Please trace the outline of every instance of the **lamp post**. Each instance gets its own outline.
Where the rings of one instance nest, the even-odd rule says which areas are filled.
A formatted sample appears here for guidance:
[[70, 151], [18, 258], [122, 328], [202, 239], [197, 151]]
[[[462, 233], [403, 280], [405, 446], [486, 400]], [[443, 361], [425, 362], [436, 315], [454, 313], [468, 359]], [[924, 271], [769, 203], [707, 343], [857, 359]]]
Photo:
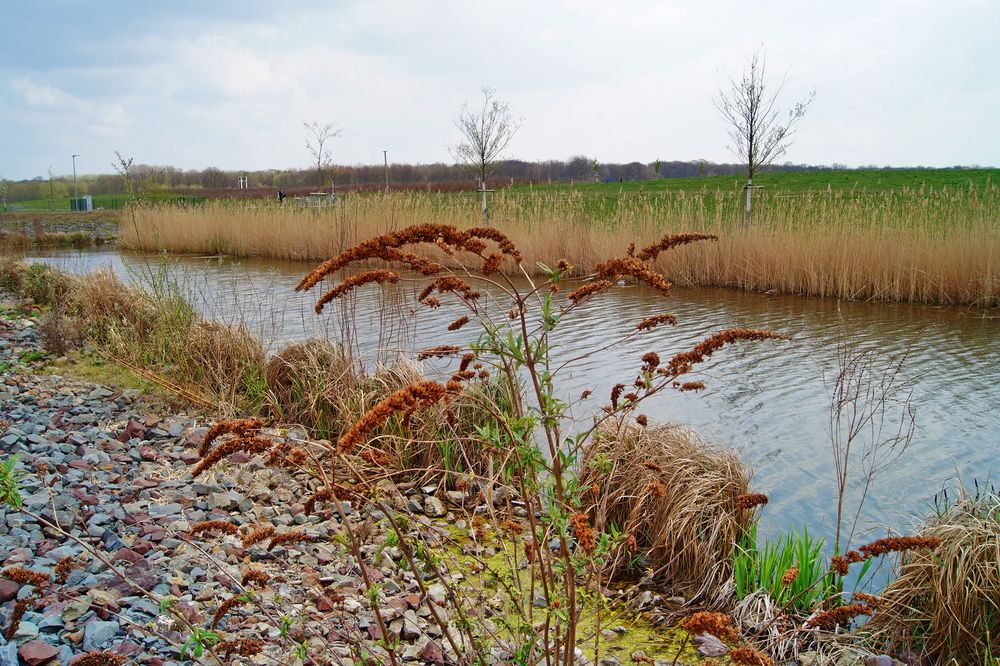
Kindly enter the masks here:
[[385, 181], [386, 193], [390, 192], [389, 191], [389, 173], [387, 161], [387, 150], [383, 150], [385, 169]]
[[77, 179], [76, 172], [75, 159], [81, 155], [76, 154], [72, 154], [73, 168], [74, 194], [74, 200], [71, 206], [71, 210], [78, 210], [78, 200]]

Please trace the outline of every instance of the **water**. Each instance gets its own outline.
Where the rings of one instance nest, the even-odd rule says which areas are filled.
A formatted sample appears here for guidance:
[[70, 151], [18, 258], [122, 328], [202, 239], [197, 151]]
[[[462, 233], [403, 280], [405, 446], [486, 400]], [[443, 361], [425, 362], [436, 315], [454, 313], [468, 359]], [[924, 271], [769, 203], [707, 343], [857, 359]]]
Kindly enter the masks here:
[[[983, 482], [992, 475], [1000, 449], [1000, 317], [997, 313], [938, 306], [844, 302], [793, 296], [770, 296], [717, 289], [676, 289], [670, 299], [642, 287], [622, 286], [584, 305], [560, 325], [556, 358], [559, 362], [605, 345], [612, 346], [563, 370], [558, 381], [566, 398], [576, 399], [583, 389], [594, 389], [594, 397], [574, 407], [576, 417], [585, 418], [607, 402], [610, 389], [616, 382], [632, 383], [645, 351], [656, 351], [664, 360], [712, 333], [731, 326], [765, 328], [790, 335], [790, 341], [754, 343], [724, 348], [702, 365], [695, 379], [704, 379], [708, 389], [699, 393], [668, 392], [642, 408], [653, 422], [681, 422], [691, 425], [709, 439], [736, 449], [754, 472], [753, 486], [771, 497], [761, 524], [762, 536], [808, 523], [810, 534], [833, 536], [836, 512], [836, 494], [829, 432], [830, 382], [837, 368], [837, 345], [844, 334], [888, 356], [910, 351], [903, 372], [917, 416], [916, 430], [907, 452], [871, 487], [859, 526], [863, 537], [884, 535], [887, 524], [900, 532], [911, 528], [931, 508], [934, 494], [957, 479]], [[454, 308], [412, 310], [413, 294], [424, 282], [406, 280], [390, 299], [379, 298], [378, 289], [363, 287], [344, 310], [331, 305], [321, 317], [311, 310], [320, 290], [302, 296], [291, 289], [312, 264], [250, 260], [229, 261], [212, 258], [172, 258], [170, 270], [202, 313], [215, 320], [244, 323], [261, 335], [270, 348], [316, 334], [339, 340], [345, 319], [353, 322], [352, 344], [364, 357], [390, 359], [396, 353], [439, 344], [466, 344], [475, 334], [471, 326], [452, 334], [445, 331], [446, 324], [464, 313]], [[110, 265], [125, 279], [137, 280], [160, 267], [157, 258], [104, 249], [93, 251], [53, 251], [32, 257], [75, 273]], [[639, 318], [665, 312], [678, 316], [677, 327], [662, 327], [613, 345], [632, 330]], [[382, 319], [398, 321], [392, 331], [381, 331]], [[855, 481], [850, 490], [855, 499], [862, 489]]]

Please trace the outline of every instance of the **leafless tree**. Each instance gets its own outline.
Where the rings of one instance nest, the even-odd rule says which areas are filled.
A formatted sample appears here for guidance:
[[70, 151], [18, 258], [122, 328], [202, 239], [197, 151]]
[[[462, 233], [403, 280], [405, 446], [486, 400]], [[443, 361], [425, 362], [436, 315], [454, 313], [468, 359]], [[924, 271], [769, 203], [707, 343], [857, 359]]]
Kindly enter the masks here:
[[744, 214], [748, 220], [751, 214], [753, 178], [785, 153], [790, 145], [798, 123], [802, 118], [815, 97], [814, 90], [784, 113], [779, 109], [777, 102], [785, 83], [785, 76], [773, 89], [767, 78], [766, 57], [761, 49], [753, 54], [741, 78], [729, 80], [729, 86], [721, 89], [713, 102], [726, 124], [731, 142], [729, 149], [740, 159], [748, 178], [745, 194]]
[[476, 175], [479, 181], [482, 192], [484, 222], [489, 223], [489, 215], [486, 196], [486, 179], [495, 169], [509, 143], [520, 127], [521, 120], [513, 118], [508, 103], [496, 96], [493, 88], [483, 87], [483, 105], [479, 111], [470, 110], [468, 104], [463, 104], [461, 113], [454, 121], [463, 138], [462, 142], [449, 149], [454, 159]]
[[[846, 327], [837, 347], [837, 370], [831, 382], [830, 434], [837, 491], [837, 519], [835, 545], [838, 554], [846, 552], [855, 533], [864, 502], [875, 478], [890, 467], [906, 450], [914, 436], [916, 415], [910, 382], [904, 377], [903, 369], [913, 342], [896, 356], [885, 356], [876, 348], [863, 348], [847, 334]], [[848, 527], [847, 494], [849, 485], [858, 490], [857, 504]]]
[[322, 125], [317, 122], [310, 123], [303, 120], [303, 125], [307, 132], [306, 147], [312, 157], [315, 165], [317, 177], [317, 188], [322, 189], [325, 184], [324, 173], [332, 164], [331, 155], [327, 145], [331, 140], [341, 135], [342, 131], [334, 121]]

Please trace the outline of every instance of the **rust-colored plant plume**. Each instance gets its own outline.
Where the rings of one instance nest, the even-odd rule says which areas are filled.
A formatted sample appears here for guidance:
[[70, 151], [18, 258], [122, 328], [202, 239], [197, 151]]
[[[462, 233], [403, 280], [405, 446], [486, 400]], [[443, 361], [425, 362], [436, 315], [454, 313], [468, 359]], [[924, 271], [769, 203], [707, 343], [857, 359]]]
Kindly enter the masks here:
[[245, 549], [250, 546], [270, 538], [276, 531], [274, 525], [265, 524], [261, 524], [253, 527], [251, 531], [244, 535], [242, 539], [242, 544]]
[[126, 656], [107, 652], [95, 651], [91, 651], [84, 654], [76, 656], [68, 662], [70, 666], [120, 666], [126, 663]]
[[213, 615], [210, 626], [213, 630], [217, 628], [218, 625], [226, 614], [232, 609], [237, 606], [243, 605], [247, 603], [247, 598], [242, 595], [234, 595], [225, 600], [219, 607]]
[[653, 329], [661, 324], [676, 325], [677, 321], [676, 316], [669, 314], [661, 314], [643, 318], [637, 325], [637, 330], [643, 331]]
[[752, 341], [768, 339], [786, 339], [787, 336], [762, 329], [732, 328], [713, 334], [699, 343], [691, 350], [674, 355], [666, 365], [660, 369], [661, 373], [673, 376], [677, 376], [690, 372], [694, 365], [707, 359], [715, 352], [727, 344], [731, 344], [741, 341]]
[[350, 452], [363, 436], [386, 422], [393, 414], [400, 413], [407, 415], [419, 409], [428, 407], [444, 399], [449, 392], [447, 387], [435, 381], [423, 381], [405, 387], [397, 391], [376, 405], [356, 422], [338, 441], [338, 452], [343, 453]]
[[773, 666], [774, 662], [771, 658], [748, 646], [741, 646], [730, 649], [729, 656], [731, 663], [743, 666]]
[[244, 435], [224, 442], [212, 450], [198, 462], [192, 471], [192, 477], [197, 477], [212, 467], [224, 458], [237, 452], [241, 452], [251, 455], [267, 452], [275, 445], [272, 439], [261, 437]]
[[48, 574], [34, 571], [22, 566], [9, 567], [0, 572], [0, 576], [6, 578], [22, 585], [30, 585], [39, 588], [45, 587], [50, 583], [51, 579]]
[[593, 555], [595, 547], [595, 531], [591, 526], [587, 514], [581, 512], [573, 515], [570, 520], [572, 526], [578, 543], [581, 549], [588, 555]]
[[661, 252], [686, 244], [703, 240], [718, 240], [718, 237], [714, 235], [697, 233], [684, 233], [680, 234], [665, 235], [657, 242], [644, 248], [635, 256], [642, 261], [655, 261]]
[[385, 269], [378, 269], [358, 273], [348, 278], [322, 295], [314, 307], [316, 313], [320, 314], [326, 304], [360, 286], [371, 283], [384, 284], [394, 284], [399, 281], [400, 275], [393, 271]]
[[230, 639], [222, 641], [216, 645], [215, 650], [227, 658], [233, 655], [245, 657], [250, 657], [259, 654], [263, 649], [263, 641], [258, 639], [244, 638]]
[[208, 429], [204, 437], [201, 445], [199, 449], [199, 456], [204, 458], [210, 449], [213, 442], [222, 435], [227, 433], [235, 435], [239, 437], [247, 435], [255, 435], [259, 429], [264, 425], [261, 419], [253, 418], [251, 419], [225, 419], [218, 422]]
[[808, 619], [805, 623], [809, 626], [820, 628], [829, 628], [844, 624], [859, 615], [871, 615], [875, 612], [871, 607], [866, 604], [860, 603], [852, 603], [821, 612]]
[[250, 567], [245, 570], [241, 579], [241, 585], [245, 587], [252, 583], [260, 587], [266, 586], [270, 579], [270, 576], [263, 570], [258, 568]]
[[737, 507], [744, 510], [748, 510], [760, 505], [765, 505], [769, 502], [767, 495], [762, 493], [748, 493], [737, 496], [736, 501]]
[[[381, 235], [363, 242], [324, 262], [304, 277], [296, 286], [296, 291], [308, 291], [325, 277], [352, 263], [376, 259], [387, 262], [404, 264], [411, 270], [430, 276], [442, 271], [444, 266], [400, 249], [406, 246], [423, 243], [433, 244], [450, 254], [461, 252], [470, 253], [482, 259], [481, 271], [488, 275], [499, 270], [501, 258], [507, 257], [519, 265], [523, 259], [522, 254], [505, 234], [494, 228], [474, 228], [462, 231], [453, 226], [438, 224], [423, 224], [408, 227], [399, 231]], [[487, 245], [485, 240], [495, 243], [499, 252], [486, 255]], [[471, 289], [462, 296], [469, 299]]]
[[857, 549], [867, 558], [871, 558], [894, 552], [901, 552], [914, 549], [936, 549], [940, 544], [940, 539], [928, 537], [914, 537], [891, 537], [883, 538], [861, 546]]
[[724, 641], [732, 643], [739, 641], [739, 634], [734, 625], [731, 617], [724, 613], [704, 611], [699, 611], [687, 617], [680, 622], [680, 626], [691, 635], [710, 634]]
[[228, 534], [235, 534], [239, 531], [236, 525], [226, 520], [209, 520], [207, 521], [200, 521], [193, 524], [190, 529], [190, 534], [194, 536], [204, 532], [218, 532]]

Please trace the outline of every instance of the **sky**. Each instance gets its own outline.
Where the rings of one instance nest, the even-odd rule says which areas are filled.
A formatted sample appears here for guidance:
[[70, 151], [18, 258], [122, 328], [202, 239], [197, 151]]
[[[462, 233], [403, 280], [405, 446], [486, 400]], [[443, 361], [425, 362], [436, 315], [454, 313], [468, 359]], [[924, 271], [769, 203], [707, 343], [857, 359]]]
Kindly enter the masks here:
[[797, 163], [896, 166], [1000, 165], [1000, 3], [995, 0], [842, 0], [836, 3], [795, 0], [722, 1], [382, 0], [277, 3], [272, 0], [143, 2], [64, 0], [33, 0], [7, 5], [0, 51], [0, 176], [14, 180], [71, 173], [73, 153], [78, 174], [111, 173], [116, 151], [138, 163], [196, 169], [212, 166], [234, 171], [309, 167], [304, 122], [336, 122], [343, 132], [330, 146], [337, 164], [381, 164], [386, 149], [390, 163], [453, 162], [448, 148], [461, 140], [453, 121], [465, 104], [480, 104], [484, 85], [493, 88], [522, 123], [505, 156], [527, 160], [565, 159], [579, 153], [603, 162], [705, 159], [716, 162], [734, 162], [724, 124], [712, 102], [719, 90], [741, 74], [754, 50], [763, 49], [772, 86], [785, 80], [778, 103], [787, 108], [813, 90], [817, 93], [784, 160]]

